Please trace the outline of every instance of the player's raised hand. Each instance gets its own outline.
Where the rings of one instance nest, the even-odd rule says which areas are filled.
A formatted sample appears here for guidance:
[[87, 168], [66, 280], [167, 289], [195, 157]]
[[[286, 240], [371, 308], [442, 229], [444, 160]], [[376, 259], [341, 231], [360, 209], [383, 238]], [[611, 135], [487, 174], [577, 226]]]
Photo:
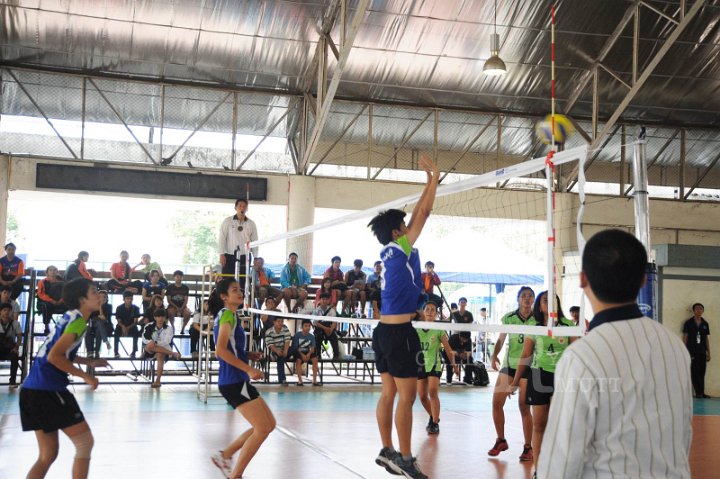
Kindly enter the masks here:
[[425, 153], [421, 153], [419, 161], [420, 165], [423, 169], [428, 175], [428, 179], [431, 179], [432, 177], [439, 178], [439, 170], [437, 166], [429, 155]]

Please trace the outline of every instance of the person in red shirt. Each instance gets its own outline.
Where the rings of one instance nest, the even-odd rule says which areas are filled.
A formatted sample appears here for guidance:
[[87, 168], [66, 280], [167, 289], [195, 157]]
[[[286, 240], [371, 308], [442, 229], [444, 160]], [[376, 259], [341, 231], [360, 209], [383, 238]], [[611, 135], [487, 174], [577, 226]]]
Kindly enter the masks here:
[[62, 300], [62, 290], [65, 283], [60, 276], [56, 266], [52, 265], [46, 269], [46, 277], [38, 283], [37, 298], [38, 296], [38, 308], [43, 317], [44, 331], [45, 336], [50, 333], [49, 324], [53, 314], [64, 314], [67, 310]]
[[17, 299], [22, 292], [23, 288], [23, 283], [22, 278], [25, 273], [23, 260], [15, 256], [16, 248], [15, 244], [11, 242], [4, 246], [6, 255], [0, 259], [0, 285], [10, 286], [12, 290], [11, 299]]
[[120, 252], [120, 261], [116, 263], [113, 263], [110, 269], [111, 279], [107, 282], [107, 287], [110, 291], [120, 293], [126, 291], [126, 290], [136, 294], [140, 293], [142, 289], [142, 281], [131, 281], [131, 276], [134, 269], [128, 264], [129, 254], [128, 252], [124, 250]]
[[85, 264], [89, 258], [89, 253], [86, 251], [80, 251], [78, 254], [77, 259], [70, 264], [67, 269], [65, 275], [66, 282], [79, 277], [82, 277], [93, 282], [93, 276], [91, 275], [96, 273], [93, 269], [88, 270]]

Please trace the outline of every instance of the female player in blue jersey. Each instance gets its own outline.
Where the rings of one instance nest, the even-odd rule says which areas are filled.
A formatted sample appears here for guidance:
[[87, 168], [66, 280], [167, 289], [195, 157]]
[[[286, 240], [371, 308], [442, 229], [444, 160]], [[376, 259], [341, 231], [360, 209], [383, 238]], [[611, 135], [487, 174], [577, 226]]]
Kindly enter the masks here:
[[[419, 253], [413, 246], [417, 240], [431, 212], [439, 180], [439, 171], [428, 155], [421, 154], [420, 164], [427, 174], [427, 183], [415, 207], [409, 225], [404, 222], [405, 212], [392, 209], [380, 213], [368, 224], [382, 245], [381, 256], [384, 268], [381, 286], [381, 308], [380, 323], [373, 332], [373, 344], [376, 365], [382, 381], [382, 392], [377, 406], [376, 415], [382, 443], [382, 448], [375, 462], [394, 474], [416, 479], [427, 478], [421, 471], [411, 453], [412, 408], [416, 395], [419, 368], [424, 362], [420, 341], [417, 333], [411, 322], [417, 311], [422, 289]], [[396, 453], [392, 442], [393, 407], [395, 395], [399, 396], [395, 419], [400, 451]]]
[[67, 389], [69, 382], [68, 374], [79, 377], [94, 389], [98, 388], [98, 380], [89, 373], [77, 368], [73, 363], [102, 367], [107, 366], [106, 360], [92, 360], [75, 356], [85, 336], [87, 319], [100, 308], [101, 299], [94, 284], [85, 278], [79, 278], [64, 284], [62, 298], [68, 310], [57, 324], [52, 335], [48, 337], [39, 350], [20, 392], [20, 413], [23, 431], [35, 431], [39, 449], [38, 458], [27, 475], [28, 479], [44, 478], [57, 456], [59, 447], [58, 430], [62, 430], [75, 446], [76, 450], [72, 474], [73, 479], [84, 479], [88, 476], [91, 453], [94, 441], [91, 431], [75, 398]]
[[[230, 406], [235, 409], [251, 424], [251, 428], [244, 432], [224, 449], [212, 456], [212, 461], [223, 473], [228, 478], [233, 479], [240, 478], [259, 448], [276, 426], [275, 418], [255, 387], [250, 383], [251, 379], [258, 380], [264, 377], [263, 372], [249, 365], [249, 360], [259, 360], [263, 354], [256, 352], [245, 352], [246, 335], [244, 329], [236, 317], [236, 313], [243, 302], [243, 294], [236, 279], [223, 279], [209, 297], [209, 307], [211, 314], [216, 316], [214, 335], [216, 339], [216, 355], [220, 364], [218, 382], [219, 390]], [[240, 454], [233, 468], [231, 458], [239, 450]]]

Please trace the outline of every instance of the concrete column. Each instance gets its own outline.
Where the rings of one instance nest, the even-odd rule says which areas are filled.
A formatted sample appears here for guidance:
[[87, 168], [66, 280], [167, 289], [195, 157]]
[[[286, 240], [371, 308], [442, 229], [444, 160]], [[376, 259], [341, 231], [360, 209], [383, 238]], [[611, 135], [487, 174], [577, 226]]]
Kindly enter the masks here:
[[7, 243], [6, 233], [8, 218], [8, 203], [9, 195], [10, 173], [10, 157], [3, 154], [0, 158], [0, 245], [3, 245]]
[[[314, 215], [316, 200], [316, 181], [315, 177], [294, 175], [289, 177], [288, 189], [287, 220], [288, 231], [314, 224]], [[299, 255], [298, 262], [312, 274], [313, 254], [313, 233], [297, 237], [286, 239], [286, 256], [291, 252], [295, 252]]]

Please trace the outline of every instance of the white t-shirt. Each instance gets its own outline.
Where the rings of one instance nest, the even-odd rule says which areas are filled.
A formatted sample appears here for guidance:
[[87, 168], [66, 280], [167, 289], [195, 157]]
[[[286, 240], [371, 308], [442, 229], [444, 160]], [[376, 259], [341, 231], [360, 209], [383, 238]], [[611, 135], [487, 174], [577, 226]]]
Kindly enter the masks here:
[[17, 336], [22, 335], [22, 330], [19, 321], [15, 320], [10, 320], [6, 325], [0, 320], [0, 346], [8, 347], [12, 344], [16, 344], [17, 340]]

